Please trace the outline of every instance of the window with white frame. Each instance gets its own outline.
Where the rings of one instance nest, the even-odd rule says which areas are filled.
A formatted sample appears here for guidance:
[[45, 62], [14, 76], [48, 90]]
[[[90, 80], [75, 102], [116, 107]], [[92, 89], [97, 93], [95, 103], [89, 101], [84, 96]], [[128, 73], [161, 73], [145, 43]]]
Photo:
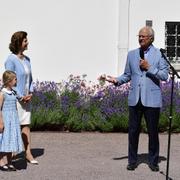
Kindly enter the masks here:
[[178, 65], [178, 69], [180, 69], [179, 66], [180, 68], [180, 22], [166, 22], [165, 25], [165, 42], [166, 54], [169, 60], [174, 64]]

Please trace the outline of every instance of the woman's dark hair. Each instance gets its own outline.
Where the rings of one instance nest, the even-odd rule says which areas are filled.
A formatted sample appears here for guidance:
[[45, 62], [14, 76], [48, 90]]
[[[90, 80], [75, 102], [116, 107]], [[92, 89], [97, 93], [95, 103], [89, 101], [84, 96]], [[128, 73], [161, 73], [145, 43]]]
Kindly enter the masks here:
[[23, 40], [27, 37], [27, 33], [23, 31], [20, 31], [16, 32], [12, 35], [10, 45], [9, 43], [9, 48], [12, 53], [16, 54], [20, 51], [22, 44]]

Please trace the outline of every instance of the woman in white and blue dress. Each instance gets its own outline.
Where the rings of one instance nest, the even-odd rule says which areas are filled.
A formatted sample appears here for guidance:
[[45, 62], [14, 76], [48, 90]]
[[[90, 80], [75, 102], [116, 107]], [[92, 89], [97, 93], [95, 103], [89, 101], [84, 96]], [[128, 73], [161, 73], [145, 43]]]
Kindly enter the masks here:
[[22, 132], [22, 137], [24, 145], [25, 151], [26, 160], [32, 164], [38, 164], [38, 161], [34, 159], [34, 158], [31, 152], [30, 145], [30, 133], [31, 113], [31, 101], [33, 90], [32, 72], [31, 69], [30, 58], [25, 55], [24, 56], [24, 51], [28, 49], [28, 44], [27, 33], [23, 31], [20, 31], [16, 32], [12, 35], [10, 45], [9, 43], [9, 48], [12, 53], [10, 54], [5, 62], [5, 68], [6, 70], [10, 70], [15, 72], [17, 77], [17, 86], [15, 90], [16, 90], [19, 97], [23, 99], [22, 101], [18, 101], [17, 105], [18, 109], [19, 116]]
[[22, 139], [21, 135], [20, 124], [17, 109], [17, 104], [16, 93], [12, 88], [16, 83], [16, 75], [14, 72], [10, 71], [5, 71], [3, 74], [3, 88], [0, 93], [0, 145], [0, 170], [7, 171], [14, 171], [16, 170], [14, 166], [12, 164], [12, 153], [18, 153], [22, 151]]

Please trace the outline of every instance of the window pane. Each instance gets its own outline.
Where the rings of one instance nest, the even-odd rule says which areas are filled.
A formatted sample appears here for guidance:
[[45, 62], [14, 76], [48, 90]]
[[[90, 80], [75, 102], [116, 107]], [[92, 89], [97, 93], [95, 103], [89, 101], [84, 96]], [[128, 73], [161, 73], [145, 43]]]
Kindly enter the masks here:
[[174, 46], [175, 44], [175, 36], [168, 36], [167, 38], [167, 42], [168, 46]]
[[178, 46], [177, 51], [177, 56], [180, 57], [180, 48]]
[[170, 34], [175, 34], [175, 26], [177, 25], [173, 24], [167, 24], [167, 33]]
[[177, 26], [177, 34], [180, 35], [180, 24], [178, 25]]
[[175, 57], [175, 47], [167, 47], [167, 56], [170, 57]]
[[177, 45], [180, 46], [180, 36], [178, 36], [177, 39]]

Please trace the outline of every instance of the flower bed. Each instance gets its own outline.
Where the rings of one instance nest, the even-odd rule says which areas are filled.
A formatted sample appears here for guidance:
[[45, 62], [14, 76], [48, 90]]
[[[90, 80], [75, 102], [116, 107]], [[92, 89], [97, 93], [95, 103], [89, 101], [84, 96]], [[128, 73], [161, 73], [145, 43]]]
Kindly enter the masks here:
[[[31, 123], [32, 130], [60, 130], [80, 132], [81, 131], [90, 131], [113, 132], [128, 132], [128, 111], [127, 98], [128, 94], [129, 84], [125, 84], [121, 86], [117, 87], [109, 84], [101, 84], [103, 83], [96, 84], [86, 81], [86, 75], [81, 76], [83, 77], [70, 75], [68, 81], [64, 81], [58, 84], [54, 82], [34, 82], [34, 94], [32, 102], [32, 125]], [[167, 131], [168, 125], [169, 108], [170, 102], [171, 85], [171, 81], [161, 84], [163, 95], [163, 107], [161, 113], [159, 127], [160, 132]], [[179, 88], [180, 84], [179, 82], [175, 82], [174, 89], [174, 98], [172, 130], [175, 132], [180, 132], [180, 92]], [[142, 131], [146, 131], [146, 126], [144, 120], [142, 122]]]

